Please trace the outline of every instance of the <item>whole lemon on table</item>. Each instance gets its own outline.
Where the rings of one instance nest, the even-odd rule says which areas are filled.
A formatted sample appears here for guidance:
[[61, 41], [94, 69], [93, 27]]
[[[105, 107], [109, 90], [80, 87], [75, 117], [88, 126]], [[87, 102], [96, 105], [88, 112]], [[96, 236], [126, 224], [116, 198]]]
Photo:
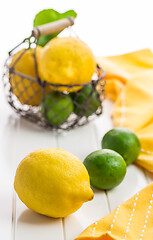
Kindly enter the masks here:
[[[13, 73], [14, 74], [10, 74], [10, 82], [12, 89], [13, 92], [22, 104], [25, 104], [35, 106], [39, 105], [42, 99], [42, 90], [39, 84], [36, 82], [31, 81], [26, 78], [22, 78], [19, 76]], [[13, 56], [12, 61], [10, 65], [10, 68], [14, 64], [14, 70], [26, 75], [34, 78], [36, 77], [35, 70], [34, 53], [34, 49], [29, 49], [25, 51], [25, 49], [22, 49]], [[40, 54], [42, 50], [42, 47], [38, 46], [36, 51], [37, 61], [38, 61]], [[49, 92], [50, 88], [45, 87], [45, 92]], [[21, 57], [20, 58], [20, 59], [17, 58]]]
[[87, 171], [85, 167], [81, 161], [75, 156], [68, 152], [64, 150], [53, 148], [49, 148], [45, 149], [40, 149], [33, 152], [26, 156], [20, 163], [17, 169], [14, 183], [14, 187], [19, 197], [24, 204], [29, 208], [41, 214], [56, 218], [59, 217], [64, 217], [74, 212], [80, 208], [84, 202], [89, 201], [93, 199], [93, 192], [90, 187], [89, 176]]
[[[49, 41], [45, 46], [42, 51], [40, 55], [39, 64], [39, 72], [41, 79], [53, 84], [71, 85], [76, 84], [82, 84], [91, 81], [92, 76], [96, 69], [96, 65], [95, 58], [92, 52], [86, 43], [77, 38], [69, 37], [62, 38], [55, 38]], [[78, 88], [70, 88], [62, 87], [57, 90], [63, 91], [66, 90], [70, 92], [80, 89]]]

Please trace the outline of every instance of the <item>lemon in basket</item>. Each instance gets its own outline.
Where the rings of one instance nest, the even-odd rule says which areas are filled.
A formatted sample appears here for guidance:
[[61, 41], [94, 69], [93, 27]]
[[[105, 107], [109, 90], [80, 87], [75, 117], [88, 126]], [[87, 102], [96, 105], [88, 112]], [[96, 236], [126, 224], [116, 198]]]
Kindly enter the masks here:
[[60, 217], [64, 217], [74, 212], [80, 208], [84, 202], [92, 200], [94, 195], [92, 190], [90, 187], [89, 175], [85, 167], [81, 161], [75, 156], [68, 152], [64, 150], [52, 148], [46, 149], [40, 149], [33, 152], [26, 156], [20, 163], [16, 171], [14, 186], [17, 193], [22, 202], [29, 208], [41, 214], [56, 218]]
[[[96, 65], [95, 58], [92, 52], [86, 43], [77, 38], [69, 37], [62, 38], [55, 38], [49, 41], [45, 46], [42, 51], [40, 55], [39, 62], [39, 73], [41, 79], [53, 84], [71, 85], [76, 84], [82, 84], [91, 81], [92, 76], [96, 69]], [[80, 88], [70, 88], [62, 87], [57, 90], [63, 91], [66, 90], [70, 92], [78, 90]]]
[[[11, 87], [13, 92], [22, 104], [25, 104], [35, 106], [39, 105], [42, 99], [42, 90], [40, 86], [37, 82], [34, 82], [25, 78], [23, 78], [11, 72], [10, 77], [10, 81]], [[35, 72], [34, 53], [34, 49], [29, 49], [25, 51], [25, 49], [22, 49], [13, 56], [12, 61], [10, 65], [10, 67], [14, 65], [14, 70], [18, 72], [34, 78], [36, 77]], [[42, 47], [38, 46], [36, 51], [37, 61], [38, 61], [40, 54], [42, 50]], [[44, 91], [49, 93], [50, 89], [46, 87]]]

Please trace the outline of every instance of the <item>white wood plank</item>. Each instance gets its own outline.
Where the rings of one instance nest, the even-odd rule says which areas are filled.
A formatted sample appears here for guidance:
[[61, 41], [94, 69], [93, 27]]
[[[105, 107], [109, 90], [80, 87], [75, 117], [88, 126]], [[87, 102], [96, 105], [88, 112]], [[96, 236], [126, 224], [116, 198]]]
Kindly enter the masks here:
[[[97, 220], [109, 213], [108, 205], [106, 196], [104, 191], [101, 191], [94, 189], [94, 192], [95, 196], [93, 201], [86, 203], [84, 203], [82, 207], [75, 213], [65, 218], [64, 220], [65, 240], [71, 240], [77, 237], [84, 229]], [[69, 132], [66, 134], [62, 134], [58, 136], [58, 147], [69, 151], [80, 158], [82, 162], [86, 156], [93, 151], [97, 150], [97, 140], [94, 131], [93, 126], [91, 123], [87, 125], [73, 130], [73, 131]]]
[[115, 209], [117, 206], [130, 198], [136, 193], [142, 189], [148, 184], [146, 179], [144, 173], [143, 169], [142, 169], [137, 166], [133, 164], [133, 165], [128, 166], [126, 175], [123, 181], [120, 185], [113, 189], [107, 192], [110, 205], [111, 211]]
[[93, 151], [97, 149], [97, 146], [96, 139], [93, 133], [93, 128], [91, 127], [91, 123], [88, 124], [84, 126], [80, 127], [79, 127], [68, 132], [64, 132], [58, 135], [58, 144], [59, 148], [61, 148], [71, 152], [71, 153], [75, 155], [82, 161], [83, 161], [88, 154]]
[[[13, 181], [13, 175], [12, 171], [13, 163], [13, 159], [11, 156], [10, 151], [10, 146], [7, 145], [7, 141], [12, 128], [15, 128], [13, 121], [10, 122], [8, 106], [5, 105], [5, 103], [1, 90], [3, 89], [0, 89], [0, 103], [1, 101], [0, 108], [0, 239], [10, 240], [13, 236], [14, 232], [12, 228], [12, 203]], [[12, 148], [14, 143], [12, 141]]]
[[[11, 178], [9, 175], [10, 171], [9, 171], [7, 166], [6, 166], [4, 157], [1, 152], [1, 147], [0, 150], [0, 157], [1, 161], [0, 168], [0, 239], [3, 239], [8, 240], [11, 238], [12, 224], [12, 184]], [[1, 144], [1, 140], [0, 142]]]
[[[144, 170], [133, 164], [129, 166], [128, 165], [126, 175], [122, 183], [117, 187], [109, 191], [107, 191], [107, 194], [110, 206], [111, 211], [121, 203], [125, 201], [131, 197], [138, 191], [147, 185], [147, 181], [144, 172]], [[99, 150], [101, 147], [101, 141], [104, 134], [113, 127], [113, 123], [111, 119], [111, 114], [113, 106], [112, 102], [106, 101], [104, 103], [104, 113], [100, 119], [98, 119], [93, 123], [95, 128], [97, 139], [97, 141], [99, 145]]]
[[107, 100], [105, 100], [103, 104], [103, 114], [96, 119], [92, 124], [93, 124], [94, 129], [97, 141], [97, 145], [98, 149], [101, 149], [101, 142], [102, 138], [106, 132], [107, 132], [111, 129], [113, 128], [113, 123], [111, 117], [111, 115], [113, 107], [113, 103]]
[[29, 209], [17, 198], [16, 200], [17, 218], [15, 234], [15, 240], [42, 240], [42, 239], [46, 240], [55, 239], [59, 240], [63, 240], [63, 227], [61, 219], [55, 219], [38, 214], [33, 211]]
[[[26, 239], [31, 240], [37, 240], [42, 239], [49, 240], [52, 238], [58, 240], [63, 240], [63, 230], [62, 219], [55, 219], [49, 218], [45, 216], [40, 215], [30, 210], [19, 200], [16, 194], [16, 205], [15, 236], [15, 240], [22, 240]], [[20, 118], [19, 122], [19, 126], [12, 136], [14, 136], [15, 147], [15, 154], [14, 173], [15, 175], [15, 169], [20, 161], [29, 153], [34, 150], [40, 148], [57, 147], [56, 136], [49, 131], [47, 131], [38, 127], [33, 124], [26, 121]]]
[[91, 224], [103, 217], [109, 213], [108, 205], [105, 193], [102, 191], [101, 191], [94, 189], [94, 200], [91, 201], [83, 204], [83, 205], [78, 211], [71, 215], [70, 215], [64, 219], [64, 220], [65, 240], [70, 240], [74, 239], [84, 230]]
[[18, 164], [26, 155], [35, 150], [41, 148], [57, 147], [56, 135], [51, 132], [39, 127], [35, 124], [27, 121], [27, 120], [21, 118], [19, 121], [19, 126], [18, 130], [15, 134], [16, 150], [16, 165], [18, 165]]

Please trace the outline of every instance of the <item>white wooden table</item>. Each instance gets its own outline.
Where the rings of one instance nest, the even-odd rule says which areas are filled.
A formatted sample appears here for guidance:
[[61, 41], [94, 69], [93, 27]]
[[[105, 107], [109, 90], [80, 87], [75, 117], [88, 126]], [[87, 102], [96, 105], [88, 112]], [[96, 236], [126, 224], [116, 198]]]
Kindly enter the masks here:
[[[104, 102], [104, 114], [92, 123], [61, 135], [57, 135], [39, 128], [33, 124], [19, 118], [6, 103], [2, 91], [2, 87], [0, 83], [0, 240], [72, 240], [88, 226], [95, 221], [104, 216], [114, 209], [117, 205], [126, 200], [149, 183], [153, 179], [144, 170], [134, 165], [129, 166], [125, 179], [119, 186], [112, 190], [107, 192], [96, 190], [94, 200], [85, 204], [75, 213], [63, 219], [54, 219], [39, 215], [28, 209], [17, 197], [13, 189], [13, 184], [15, 171], [18, 164], [25, 155], [38, 148], [49, 147], [55, 147], [62, 148], [71, 152], [77, 156], [83, 161], [86, 156], [91, 152], [100, 148], [100, 144], [102, 137], [106, 131], [112, 128], [112, 122], [110, 116], [112, 109], [112, 104], [108, 102]], [[58, 0], [33, 1], [29, 0], [22, 2], [19, 0], [4, 0], [1, 6], [0, 22], [4, 24], [0, 27], [3, 35], [0, 39], [1, 52], [0, 59], [0, 66], [5, 58], [5, 53], [30, 34], [34, 15], [39, 11], [45, 8], [53, 8], [62, 12], [71, 9], [75, 9], [78, 14], [78, 18], [74, 27], [75, 32], [92, 48], [95, 54], [104, 56], [124, 53], [148, 47], [152, 48], [153, 39], [152, 24], [153, 20], [151, 0], [144, 1], [132, 0], [127, 1], [117, 0], [100, 0], [87, 2], [80, 0], [76, 1], [66, 0], [62, 1]]]
[[95, 196], [93, 201], [86, 203], [75, 213], [63, 219], [54, 219], [42, 216], [28, 209], [18, 198], [13, 189], [13, 183], [15, 171], [18, 164], [24, 156], [35, 149], [53, 147], [61, 148], [69, 151], [77, 156], [83, 161], [86, 156], [93, 151], [99, 149], [102, 137], [106, 131], [112, 128], [112, 122], [110, 116], [112, 109], [112, 103], [105, 101], [104, 104], [104, 113], [94, 121], [83, 127], [58, 135], [49, 131], [44, 130], [25, 120], [20, 118], [7, 107], [6, 103], [3, 103], [4, 99], [1, 97], [2, 106], [0, 124], [0, 239], [25, 240], [48, 240], [52, 239], [57, 240], [72, 240], [76, 237], [89, 225], [107, 214], [111, 211], [119, 204], [126, 200], [149, 183], [151, 181], [151, 177], [143, 170], [133, 165], [129, 166], [125, 179], [119, 186], [112, 190], [106, 192], [98, 190], [95, 190]]

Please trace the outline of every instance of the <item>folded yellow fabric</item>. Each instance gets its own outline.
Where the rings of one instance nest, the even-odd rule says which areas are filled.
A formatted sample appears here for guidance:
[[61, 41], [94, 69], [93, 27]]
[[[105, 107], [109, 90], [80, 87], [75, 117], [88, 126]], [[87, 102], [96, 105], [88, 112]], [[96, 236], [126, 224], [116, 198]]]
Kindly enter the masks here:
[[153, 172], [153, 122], [147, 126], [143, 128], [136, 132], [139, 137], [141, 142], [142, 147], [140, 156], [138, 158], [135, 163], [143, 167], [148, 170], [148, 171]]
[[138, 136], [141, 142], [142, 150], [141, 148], [141, 153], [136, 162], [139, 165], [145, 168], [150, 171], [153, 171], [153, 54], [150, 49], [143, 50], [118, 56], [104, 58], [98, 57], [99, 64], [106, 70], [106, 96], [115, 102], [114, 110], [112, 115], [114, 124], [114, 126], [121, 126], [126, 127], [134, 131]]
[[126, 85], [126, 86], [122, 88], [122, 90], [115, 103], [113, 118], [115, 126], [117, 126], [121, 125], [125, 127], [127, 127], [134, 131], [136, 131], [150, 124], [153, 120], [153, 69], [151, 70], [145, 71], [135, 75]]
[[[114, 123], [114, 126], [121, 126], [126, 127], [134, 131], [138, 136], [141, 142], [141, 153], [135, 163], [153, 172], [153, 53], [148, 49], [139, 51], [119, 56], [117, 56], [104, 58], [100, 57], [96, 59], [106, 72], [106, 96], [115, 102], [114, 106], [114, 110], [112, 115]], [[87, 228], [76, 240], [133, 240], [149, 240], [153, 239], [153, 182], [129, 200], [119, 206], [112, 212]]]
[[[122, 55], [110, 57], [97, 57], [97, 61], [105, 70], [107, 74], [106, 75], [106, 93], [107, 97], [114, 101], [117, 97], [122, 84], [126, 84], [135, 74], [138, 74], [146, 70], [153, 69], [153, 54], [151, 50], [149, 49], [146, 49], [138, 51]], [[115, 89], [118, 89], [117, 94], [115, 90]], [[119, 83], [121, 83], [120, 87]]]
[[133, 240], [149, 240], [153, 239], [153, 187], [153, 183], [152, 183], [146, 187], [135, 195], [130, 199], [116, 208], [115, 210], [103, 218], [97, 221], [90, 226], [83, 232], [80, 235], [76, 240]]

